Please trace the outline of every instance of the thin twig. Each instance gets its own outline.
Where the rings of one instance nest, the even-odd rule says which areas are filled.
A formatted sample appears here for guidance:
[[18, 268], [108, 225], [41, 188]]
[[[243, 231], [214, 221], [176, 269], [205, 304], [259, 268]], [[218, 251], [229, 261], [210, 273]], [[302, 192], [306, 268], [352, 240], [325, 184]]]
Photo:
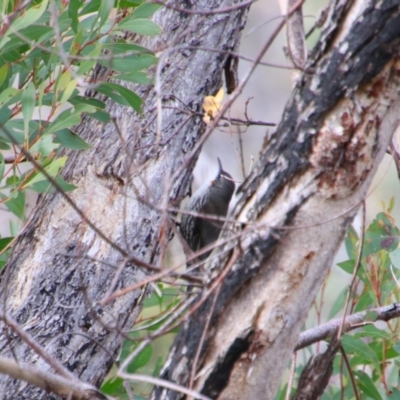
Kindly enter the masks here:
[[361, 262], [364, 244], [364, 237], [366, 221], [366, 213], [365, 200], [363, 200], [361, 210], [362, 210], [361, 223], [361, 232], [359, 240], [360, 241], [357, 258], [352, 277], [348, 292], [347, 292], [342, 321], [343, 321], [338, 331], [338, 339], [340, 339], [342, 331], [342, 327], [344, 323], [350, 299], [357, 274], [359, 269], [361, 265]]
[[197, 391], [191, 390], [183, 386], [173, 383], [169, 381], [158, 378], [152, 377], [147, 375], [135, 374], [131, 374], [127, 373], [119, 372], [117, 376], [123, 379], [134, 380], [134, 381], [145, 382], [150, 383], [157, 386], [161, 386], [177, 392], [182, 393], [200, 400], [213, 400], [208, 397], [203, 395]]
[[357, 384], [356, 384], [353, 372], [351, 368], [351, 366], [346, 353], [342, 345], [340, 345], [340, 350], [344, 360], [349, 374], [353, 389], [356, 400], [360, 400], [360, 397], [357, 388]]
[[23, 341], [41, 357], [52, 367], [61, 375], [69, 379], [76, 379], [76, 377], [65, 367], [56, 359], [49, 354], [29, 333], [22, 329], [16, 321], [11, 317], [5, 313], [0, 313], [0, 317], [8, 327], [12, 329]]

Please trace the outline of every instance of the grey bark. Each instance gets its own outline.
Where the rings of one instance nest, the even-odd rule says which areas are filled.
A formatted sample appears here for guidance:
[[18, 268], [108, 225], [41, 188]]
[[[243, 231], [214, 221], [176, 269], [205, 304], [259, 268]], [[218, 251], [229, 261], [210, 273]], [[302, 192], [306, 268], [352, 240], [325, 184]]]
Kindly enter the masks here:
[[[310, 307], [349, 225], [366, 195], [372, 178], [399, 123], [400, 63], [400, 1], [352, 1], [338, 0], [331, 3], [319, 43], [311, 54], [304, 73], [297, 83], [272, 141], [262, 153], [258, 164], [241, 188], [242, 196], [234, 212], [234, 218], [241, 223], [225, 249], [231, 249], [227, 256], [220, 256], [211, 266], [217, 277], [209, 286], [208, 299], [193, 317], [187, 321], [179, 333], [161, 377], [186, 386], [195, 377], [193, 388], [214, 399], [273, 399]], [[153, 393], [153, 399], [181, 399], [178, 393], [158, 388]], [[201, 349], [198, 363], [194, 365], [197, 348]]]
[[[91, 384], [99, 385], [117, 356], [123, 339], [122, 331], [131, 328], [140, 311], [144, 288], [134, 290], [105, 306], [99, 304], [110, 288], [110, 284], [122, 266], [116, 288], [121, 288], [143, 280], [148, 273], [139, 262], [125, 262], [131, 256], [146, 263], [160, 267], [166, 244], [170, 238], [173, 221], [160, 205], [178, 208], [181, 200], [188, 190], [193, 162], [198, 156], [188, 161], [188, 156], [206, 128], [200, 119], [177, 110], [185, 107], [200, 113], [203, 96], [214, 93], [221, 85], [221, 74], [227, 54], [194, 49], [195, 46], [224, 51], [234, 51], [238, 46], [240, 34], [247, 17], [247, 7], [226, 13], [206, 15], [187, 14], [164, 8], [158, 12], [155, 20], [163, 29], [162, 35], [143, 44], [149, 48], [162, 53], [161, 81], [162, 127], [158, 132], [155, 88], [134, 87], [144, 101], [144, 114], [139, 115], [130, 109], [107, 101], [108, 111], [115, 117], [122, 135], [120, 139], [113, 123], [103, 125], [87, 117], [78, 128], [79, 134], [93, 146], [90, 151], [68, 153], [69, 159], [63, 174], [66, 179], [79, 188], [68, 194], [90, 221], [116, 245], [111, 245], [86, 223], [58, 192], [41, 198], [28, 225], [18, 239], [8, 263], [1, 275], [1, 311], [11, 316], [54, 357], [60, 361], [77, 377]], [[45, 371], [52, 368], [2, 321], [0, 325], [0, 354], [4, 356], [31, 363]], [[5, 375], [0, 375], [0, 399], [51, 399], [57, 397]], [[233, 1], [196, 1], [196, 8], [205, 10], [231, 6]], [[176, 1], [175, 6], [182, 6], [182, 2]]]

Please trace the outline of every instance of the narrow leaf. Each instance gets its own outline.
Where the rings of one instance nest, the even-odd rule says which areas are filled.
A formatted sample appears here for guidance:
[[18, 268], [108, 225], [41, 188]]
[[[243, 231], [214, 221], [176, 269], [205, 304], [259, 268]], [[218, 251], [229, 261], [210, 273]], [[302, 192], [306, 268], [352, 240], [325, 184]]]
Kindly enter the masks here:
[[[46, 167], [44, 169], [50, 177], [55, 177], [59, 172], [64, 165], [67, 160], [67, 157], [62, 157], [55, 160], [54, 160]], [[24, 188], [31, 186], [35, 183], [45, 180], [47, 180], [46, 176], [41, 172], [37, 172], [36, 174], [25, 183]]]
[[30, 152], [32, 156], [36, 158], [47, 157], [57, 148], [59, 147], [59, 144], [53, 142], [53, 137], [50, 135], [44, 135], [46, 136], [41, 136], [30, 149]]
[[152, 16], [161, 6], [161, 4], [154, 4], [146, 2], [142, 4], [134, 10], [133, 15], [134, 19], [144, 18], [148, 18]]
[[14, 97], [18, 94], [19, 94], [19, 91], [17, 89], [10, 87], [0, 93], [0, 107], [2, 107], [7, 103]]
[[22, 220], [24, 218], [25, 208], [25, 192], [20, 190], [16, 192], [14, 192], [16, 197], [12, 197], [7, 201], [5, 203], [6, 207], [15, 215], [20, 219]]
[[68, 4], [68, 15], [71, 20], [71, 27], [76, 34], [78, 30], [78, 22], [79, 24], [78, 17], [78, 12], [83, 3], [81, 0], [70, 0]]
[[133, 55], [127, 56], [123, 58], [119, 56], [114, 58], [106, 59], [99, 60], [99, 63], [110, 69], [122, 72], [129, 72], [142, 70], [147, 68], [157, 63], [158, 59], [154, 56], [149, 54], [137, 54]]
[[55, 133], [56, 138], [55, 138], [54, 142], [57, 143], [66, 148], [77, 150], [87, 149], [91, 146], [79, 136], [70, 130], [68, 129], [64, 129]]
[[0, 181], [2, 181], [4, 175], [5, 167], [5, 161], [2, 153], [0, 151]]
[[116, 26], [114, 30], [124, 30], [128, 31], [142, 35], [151, 36], [156, 36], [161, 32], [161, 28], [155, 23], [147, 19], [143, 18], [138, 18], [126, 17], [120, 24]]
[[100, 27], [107, 21], [114, 6], [114, 0], [101, 0], [100, 8], [99, 12], [100, 22]]
[[139, 96], [130, 90], [118, 84], [107, 82], [108, 83], [103, 83], [98, 87], [98, 91], [102, 92], [104, 90], [109, 92], [110, 90], [109, 89], [113, 90], [119, 93], [122, 97], [133, 109], [139, 113], [141, 112], [141, 109], [142, 101]]
[[22, 15], [14, 20], [11, 25], [11, 31], [18, 31], [31, 25], [35, 23], [43, 14], [47, 8], [48, 0], [44, 0], [38, 5], [36, 5], [30, 8]]
[[123, 80], [135, 83], [146, 85], [153, 83], [153, 79], [148, 77], [146, 73], [138, 71], [134, 71], [134, 72], [116, 75], [113, 77], [117, 80]]
[[72, 110], [66, 110], [58, 116], [54, 122], [49, 125], [43, 133], [44, 134], [50, 134], [66, 128], [68, 128], [79, 123], [80, 123], [81, 119], [80, 114], [75, 112], [72, 112]]
[[33, 113], [35, 105], [35, 90], [34, 86], [32, 82], [30, 82], [26, 88], [22, 91], [22, 111], [24, 122], [24, 130], [25, 136], [27, 136], [29, 132], [29, 124], [32, 118]]
[[9, 237], [5, 238], [1, 238], [0, 241], [0, 252], [3, 252], [7, 247], [14, 239], [14, 237]]
[[7, 64], [4, 64], [0, 69], [0, 87], [2, 86], [6, 79], [8, 75], [9, 68]]
[[[51, 183], [47, 180], [43, 180], [30, 185], [30, 189], [36, 191], [34, 192], [42, 193], [51, 192], [55, 190], [55, 189]], [[67, 182], [59, 176], [55, 177], [55, 181], [63, 192], [66, 192], [74, 190], [77, 188], [76, 186], [71, 184]]]

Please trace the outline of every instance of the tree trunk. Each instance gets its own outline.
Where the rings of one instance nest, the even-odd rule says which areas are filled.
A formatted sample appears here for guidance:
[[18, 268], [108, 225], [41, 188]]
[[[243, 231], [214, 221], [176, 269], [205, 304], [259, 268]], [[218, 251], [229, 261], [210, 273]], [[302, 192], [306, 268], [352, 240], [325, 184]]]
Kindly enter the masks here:
[[[103, 125], [87, 117], [78, 128], [79, 134], [92, 145], [92, 149], [84, 152], [68, 152], [69, 161], [62, 175], [79, 188], [67, 194], [86, 217], [81, 217], [61, 193], [53, 193], [40, 198], [29, 223], [15, 244], [12, 255], [1, 275], [2, 315], [9, 315], [28, 333], [75, 375], [85, 381], [99, 385], [117, 356], [123, 339], [120, 331], [130, 329], [141, 310], [144, 287], [130, 292], [106, 305], [100, 302], [110, 291], [140, 282], [149, 274], [144, 265], [149, 264], [160, 267], [173, 222], [165, 210], [167, 206], [177, 208], [188, 188], [194, 163], [188, 158], [205, 129], [200, 117], [193, 117], [181, 111], [184, 107], [200, 113], [203, 96], [213, 94], [221, 85], [222, 71], [227, 54], [222, 51], [236, 51], [247, 14], [247, 7], [241, 7], [227, 13], [206, 15], [189, 14], [162, 7], [155, 19], [164, 33], [143, 45], [161, 54], [159, 98], [152, 87], [133, 88], [144, 100], [144, 113], [139, 115], [131, 109], [107, 101], [108, 110], [116, 119], [117, 129], [113, 123]], [[44, 370], [50, 370], [49, 365], [2, 320], [0, 342], [1, 355], [32, 363]], [[54, 396], [2, 374], [0, 378], [0, 399], [46, 399]], [[209, 9], [232, 6], [233, 1], [196, 1], [196, 9]], [[161, 100], [162, 114], [157, 117], [157, 99]], [[195, 46], [220, 51], [195, 50]], [[176, 1], [175, 6], [182, 6], [182, 2]]]
[[[331, 3], [318, 45], [311, 54], [304, 72], [295, 87], [273, 139], [263, 151], [260, 160], [241, 188], [241, 197], [233, 216], [240, 224], [226, 245], [224, 250], [232, 249], [226, 256], [222, 255], [210, 264], [215, 277], [202, 297], [203, 305], [185, 323], [177, 337], [161, 377], [184, 386], [189, 386], [214, 399], [273, 399], [315, 296], [323, 281], [348, 227], [366, 196], [372, 178], [400, 121], [399, 95], [400, 91], [400, 1], [352, 1], [338, 0]], [[179, 393], [156, 387], [152, 399], [176, 399], [182, 397]]]

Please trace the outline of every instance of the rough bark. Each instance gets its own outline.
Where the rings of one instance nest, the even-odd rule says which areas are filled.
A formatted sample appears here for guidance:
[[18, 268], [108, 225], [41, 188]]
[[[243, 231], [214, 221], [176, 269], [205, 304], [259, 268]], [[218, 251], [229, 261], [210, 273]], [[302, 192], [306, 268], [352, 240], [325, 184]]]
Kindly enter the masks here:
[[[400, 65], [400, 1], [353, 1], [337, 0], [331, 4], [321, 38], [305, 67], [306, 71], [296, 85], [272, 141], [263, 152], [259, 162], [241, 188], [242, 195], [233, 217], [242, 224], [224, 250], [232, 249], [228, 256], [222, 256], [210, 265], [219, 276], [209, 285], [208, 298], [196, 314], [186, 322], [177, 337], [162, 377], [185, 386], [195, 377], [193, 388], [214, 399], [273, 399], [309, 309], [348, 227], [365, 197], [375, 171], [386, 150], [399, 121]], [[178, 399], [180, 394], [158, 388], [153, 393], [153, 399]], [[198, 348], [202, 348], [198, 362], [194, 365]]]
[[[69, 159], [63, 174], [66, 179], [79, 188], [68, 194], [90, 221], [116, 245], [111, 245], [86, 223], [58, 192], [41, 198], [28, 225], [18, 239], [8, 263], [1, 275], [1, 310], [11, 316], [53, 356], [59, 360], [76, 376], [87, 382], [97, 385], [101, 383], [118, 352], [123, 339], [120, 330], [131, 328], [141, 309], [142, 289], [134, 290], [102, 307], [98, 303], [110, 289], [110, 284], [118, 273], [119, 267], [123, 265], [116, 287], [121, 288], [142, 280], [149, 272], [138, 262], [123, 263], [131, 256], [155, 266], [161, 266], [161, 258], [170, 235], [172, 223], [166, 213], [161, 210], [163, 206], [178, 207], [183, 196], [188, 190], [193, 162], [189, 163], [187, 158], [205, 129], [201, 119], [178, 111], [185, 106], [199, 113], [203, 97], [213, 93], [221, 86], [221, 74], [227, 54], [194, 49], [195, 46], [216, 50], [231, 51], [236, 49], [247, 15], [247, 6], [226, 13], [206, 15], [189, 14], [162, 7], [154, 20], [163, 28], [163, 34], [155, 39], [146, 41], [145, 46], [161, 53], [160, 79], [162, 114], [161, 130], [157, 131], [156, 94], [154, 88], [133, 88], [144, 100], [144, 113], [140, 116], [132, 110], [108, 101], [108, 111], [115, 117], [122, 135], [120, 139], [113, 123], [103, 125], [87, 117], [79, 127], [77, 132], [93, 146], [90, 151], [68, 153]], [[45, 371], [51, 368], [13, 330], [1, 321], [0, 354], [34, 364]], [[0, 399], [48, 399], [54, 396], [2, 374], [0, 378]], [[196, 9], [211, 9], [231, 6], [235, 1], [196, 1]], [[176, 1], [174, 6], [182, 6], [182, 2]]]

